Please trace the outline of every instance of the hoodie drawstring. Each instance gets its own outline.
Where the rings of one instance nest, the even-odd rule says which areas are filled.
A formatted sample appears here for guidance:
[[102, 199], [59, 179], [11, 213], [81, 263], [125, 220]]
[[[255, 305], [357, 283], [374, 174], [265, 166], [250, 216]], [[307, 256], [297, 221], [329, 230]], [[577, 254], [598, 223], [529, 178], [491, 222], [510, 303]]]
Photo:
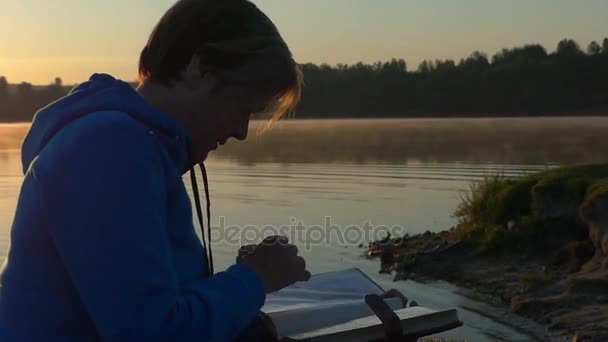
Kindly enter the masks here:
[[190, 171], [193, 195], [194, 197], [197, 215], [201, 230], [203, 247], [207, 250], [207, 263], [208, 267], [207, 271], [209, 276], [213, 275], [214, 273], [213, 259], [211, 243], [211, 229], [210, 198], [208, 186], [208, 179], [206, 169], [203, 163], [198, 164], [202, 174], [206, 200], [207, 222], [207, 244], [205, 240], [205, 231], [203, 221], [203, 216], [198, 185], [194, 166]]

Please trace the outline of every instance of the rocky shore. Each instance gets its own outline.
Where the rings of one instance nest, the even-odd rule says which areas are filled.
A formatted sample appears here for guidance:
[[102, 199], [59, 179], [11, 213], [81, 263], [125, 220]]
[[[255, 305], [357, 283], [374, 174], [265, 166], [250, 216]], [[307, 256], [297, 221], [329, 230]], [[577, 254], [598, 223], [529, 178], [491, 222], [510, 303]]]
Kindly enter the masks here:
[[592, 165], [553, 170], [515, 180], [509, 180], [495, 177], [475, 185], [456, 212], [459, 224], [451, 229], [437, 233], [426, 232], [420, 235], [386, 239], [370, 243], [367, 249], [367, 256], [381, 258], [381, 272], [395, 274], [395, 280], [409, 279], [418, 281], [443, 280], [474, 291], [485, 299], [508, 306], [516, 313], [547, 326], [552, 336], [575, 341], [608, 341], [608, 181], [608, 165]]

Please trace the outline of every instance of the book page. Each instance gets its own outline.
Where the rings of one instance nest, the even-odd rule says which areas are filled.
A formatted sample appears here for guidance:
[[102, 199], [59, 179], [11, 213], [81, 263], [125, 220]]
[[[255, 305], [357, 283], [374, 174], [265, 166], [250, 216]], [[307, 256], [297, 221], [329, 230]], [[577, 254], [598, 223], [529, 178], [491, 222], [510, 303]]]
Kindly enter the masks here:
[[[353, 320], [340, 324], [292, 336], [295, 339], [303, 339], [318, 342], [323, 342], [327, 341], [336, 342], [343, 341], [347, 342], [358, 341], [367, 341], [384, 337], [384, 329], [380, 320], [374, 315]], [[411, 307], [398, 310], [395, 312], [400, 319], [402, 328], [405, 335], [422, 337], [430, 332], [434, 333], [451, 329], [460, 324], [456, 310], [453, 309], [449, 310], [437, 311], [421, 307]]]
[[[350, 269], [342, 271], [326, 273], [313, 276], [308, 282], [297, 283], [276, 293], [268, 295], [265, 306], [261, 309], [271, 317], [281, 336], [289, 336], [339, 324], [374, 314], [364, 301], [365, 296], [371, 294], [382, 294], [384, 290], [358, 269]], [[393, 298], [386, 301], [393, 310], [397, 310], [403, 307], [400, 299]]]
[[267, 299], [262, 311], [269, 314], [274, 312], [307, 308], [314, 306], [332, 304], [330, 305], [345, 304], [363, 301], [365, 296], [371, 294], [381, 294], [385, 291], [377, 284], [358, 269], [348, 269], [343, 271], [324, 273], [312, 276], [310, 280], [306, 282], [300, 282], [275, 293], [267, 295]]
[[[308, 332], [315, 330], [345, 323], [361, 318], [376, 315], [366, 303], [361, 299], [347, 303], [326, 304], [291, 310], [268, 313], [275, 325], [280, 336], [292, 336]], [[395, 311], [403, 308], [402, 301], [398, 298], [391, 298], [384, 301]]]

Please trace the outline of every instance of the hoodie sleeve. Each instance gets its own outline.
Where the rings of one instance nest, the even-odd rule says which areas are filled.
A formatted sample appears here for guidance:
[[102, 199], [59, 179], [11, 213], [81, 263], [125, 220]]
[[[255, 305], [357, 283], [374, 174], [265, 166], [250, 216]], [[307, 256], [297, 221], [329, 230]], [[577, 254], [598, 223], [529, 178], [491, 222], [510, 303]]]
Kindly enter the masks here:
[[264, 302], [265, 296], [262, 280], [246, 265], [236, 265], [221, 273], [206, 279], [193, 280], [186, 288], [180, 288], [173, 264], [167, 228], [165, 183], [162, 160], [155, 137], [135, 124], [127, 123], [123, 120], [88, 129], [82, 127], [59, 138], [61, 142], [54, 148], [61, 151], [61, 157], [45, 164], [45, 170], [36, 170], [42, 202], [45, 207], [48, 230], [71, 281], [104, 341], [230, 341], [253, 320]]

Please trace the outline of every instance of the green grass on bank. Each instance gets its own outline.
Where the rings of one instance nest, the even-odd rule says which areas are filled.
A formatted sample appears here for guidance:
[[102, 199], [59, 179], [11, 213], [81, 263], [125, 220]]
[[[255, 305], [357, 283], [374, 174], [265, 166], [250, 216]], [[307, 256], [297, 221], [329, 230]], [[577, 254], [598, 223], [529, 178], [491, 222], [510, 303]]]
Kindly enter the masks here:
[[511, 179], [499, 176], [488, 177], [476, 184], [463, 196], [461, 203], [455, 212], [459, 225], [455, 232], [460, 238], [468, 238], [474, 241], [482, 251], [495, 254], [501, 254], [509, 252], [521, 252], [535, 254], [542, 254], [549, 251], [555, 252], [569, 242], [587, 239], [587, 230], [579, 215], [579, 211], [593, 207], [599, 199], [608, 198], [608, 164], [595, 164], [564, 167], [527, 175], [517, 179]]

